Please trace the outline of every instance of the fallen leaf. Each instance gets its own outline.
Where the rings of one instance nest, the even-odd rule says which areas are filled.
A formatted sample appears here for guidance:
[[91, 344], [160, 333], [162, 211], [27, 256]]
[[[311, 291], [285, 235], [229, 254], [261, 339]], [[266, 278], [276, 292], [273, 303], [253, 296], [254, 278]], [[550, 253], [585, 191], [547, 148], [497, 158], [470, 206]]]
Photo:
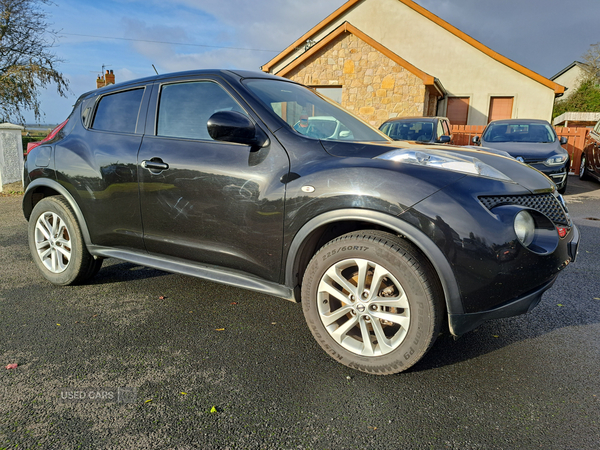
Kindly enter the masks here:
[[557, 304], [558, 307], [562, 307], [565, 305], [561, 304]]
[[594, 300], [600, 300], [600, 298], [596, 297], [594, 297]]
[[14, 364], [8, 364], [6, 367], [7, 370], [15, 369], [19, 366], [18, 365], [17, 363], [12, 363]]
[[181, 395], [187, 395], [187, 393], [185, 392], [181, 392]]
[[272, 325], [274, 325], [278, 322], [271, 322]]
[[236, 305], [239, 303], [237, 302], [231, 302], [231, 305]]
[[226, 329], [224, 328], [220, 328], [216, 329], [216, 331], [223, 331]]
[[194, 313], [192, 312], [194, 311], [189, 311], [190, 314]]
[[55, 325], [60, 326], [62, 325], [58, 323]]
[[492, 337], [497, 338], [499, 338], [499, 335], [492, 335]]
[[149, 399], [145, 400], [145, 403], [149, 403], [152, 402], [152, 399]]
[[214, 406], [213, 405], [210, 411], [211, 414], [216, 413], [218, 412], [217, 408]]
[[368, 426], [370, 427], [367, 427], [373, 430], [377, 430], [377, 427]]
[[159, 297], [160, 300], [164, 300], [168, 297], [162, 295], [160, 296]]

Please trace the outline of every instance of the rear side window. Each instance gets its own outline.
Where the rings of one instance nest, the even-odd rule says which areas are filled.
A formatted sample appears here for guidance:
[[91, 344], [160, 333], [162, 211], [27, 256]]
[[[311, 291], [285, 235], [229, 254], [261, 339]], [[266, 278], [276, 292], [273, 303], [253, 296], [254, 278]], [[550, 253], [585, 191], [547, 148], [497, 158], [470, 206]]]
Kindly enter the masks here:
[[144, 90], [144, 88], [108, 94], [101, 98], [97, 108], [93, 123], [92, 128], [97, 130], [128, 133], [135, 133], [139, 112]]
[[216, 83], [211, 81], [200, 81], [163, 85], [161, 92], [158, 115], [157, 135], [161, 136], [193, 139], [212, 140], [207, 129], [207, 122], [214, 113], [221, 111], [235, 111], [246, 114], [239, 104], [220, 86]]

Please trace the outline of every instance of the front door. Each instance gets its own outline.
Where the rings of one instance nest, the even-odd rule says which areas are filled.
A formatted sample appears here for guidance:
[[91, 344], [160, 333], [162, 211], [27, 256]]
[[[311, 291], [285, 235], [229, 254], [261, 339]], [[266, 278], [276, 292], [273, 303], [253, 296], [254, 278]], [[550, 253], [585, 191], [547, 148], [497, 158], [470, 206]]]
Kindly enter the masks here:
[[141, 209], [146, 249], [151, 253], [171, 256], [202, 263], [235, 269], [254, 274], [271, 281], [279, 281], [282, 249], [283, 215], [285, 187], [280, 178], [289, 171], [289, 160], [283, 148], [273, 139], [268, 147], [257, 150], [245, 145], [211, 140], [207, 130], [207, 120], [217, 111], [234, 110], [252, 117], [245, 108], [218, 78], [205, 79], [162, 84], [157, 91], [158, 103], [154, 133], [146, 133], [138, 157]]

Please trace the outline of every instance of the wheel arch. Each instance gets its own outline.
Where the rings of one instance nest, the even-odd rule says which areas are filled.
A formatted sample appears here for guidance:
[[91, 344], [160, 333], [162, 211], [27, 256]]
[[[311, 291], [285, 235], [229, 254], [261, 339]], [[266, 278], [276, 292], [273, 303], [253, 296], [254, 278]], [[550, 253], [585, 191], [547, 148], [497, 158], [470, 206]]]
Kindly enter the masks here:
[[363, 230], [377, 230], [399, 235], [415, 246], [432, 265], [443, 289], [448, 314], [460, 314], [464, 312], [460, 296], [460, 292], [450, 264], [435, 243], [421, 231], [401, 219], [380, 212], [351, 209], [342, 209], [324, 213], [310, 220], [297, 232], [290, 246], [287, 256], [285, 268], [285, 285], [293, 289], [296, 301], [300, 301], [300, 287], [302, 278], [309, 261], [319, 248], [327, 242], [348, 232]]
[[29, 184], [24, 194], [22, 205], [23, 213], [26, 220], [29, 220], [32, 211], [36, 204], [44, 198], [59, 195], [64, 197], [68, 202], [73, 211], [81, 229], [82, 235], [86, 246], [91, 245], [91, 239], [85, 218], [79, 206], [73, 197], [67, 189], [56, 181], [45, 178], [35, 180]]

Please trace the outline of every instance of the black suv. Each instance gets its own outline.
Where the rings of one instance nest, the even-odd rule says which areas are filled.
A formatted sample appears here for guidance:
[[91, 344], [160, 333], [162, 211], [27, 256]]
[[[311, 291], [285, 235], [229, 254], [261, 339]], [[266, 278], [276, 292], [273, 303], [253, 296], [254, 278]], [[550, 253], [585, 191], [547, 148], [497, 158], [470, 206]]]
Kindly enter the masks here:
[[[419, 360], [433, 344], [446, 318], [450, 334], [461, 335], [487, 320], [525, 313], [535, 306], [563, 268], [575, 259], [579, 236], [553, 183], [539, 172], [512, 159], [479, 150], [422, 145], [394, 141], [304, 86], [275, 76], [243, 71], [196, 71], [150, 77], [93, 91], [80, 97], [68, 119], [26, 157], [23, 209], [28, 222], [31, 254], [42, 274], [54, 284], [65, 285], [84, 282], [99, 270], [103, 259], [112, 257], [168, 271], [182, 273], [301, 302], [308, 325], [319, 344], [339, 362], [366, 372], [384, 374], [403, 371]], [[327, 123], [327, 130], [310, 124]]]

